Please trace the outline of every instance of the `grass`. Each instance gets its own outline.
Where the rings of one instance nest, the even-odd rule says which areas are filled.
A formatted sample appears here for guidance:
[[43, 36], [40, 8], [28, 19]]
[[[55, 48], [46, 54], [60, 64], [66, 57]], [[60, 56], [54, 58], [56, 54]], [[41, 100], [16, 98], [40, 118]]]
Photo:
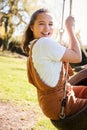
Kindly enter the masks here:
[[1, 55], [0, 58], [0, 100], [15, 102], [19, 103], [20, 102], [24, 103], [27, 102], [30, 104], [31, 108], [35, 108], [34, 110], [35, 112], [38, 116], [36, 123], [33, 127], [33, 130], [57, 130], [51, 123], [49, 119], [44, 116], [39, 107], [37, 100], [36, 88], [30, 84], [28, 83], [27, 76], [26, 63], [26, 59], [20, 58], [14, 57], [16, 56], [11, 56]]
[[[25, 60], [20, 59], [16, 58], [2, 57], [1, 55], [0, 60], [0, 74], [1, 72], [0, 77], [0, 92], [2, 96], [0, 97], [1, 99], [3, 98], [5, 100], [28, 100], [35, 101], [36, 99], [33, 95], [33, 93], [32, 93], [34, 89], [31, 85], [30, 88], [27, 80], [26, 69], [26, 65]], [[30, 98], [29, 93], [31, 93], [31, 97]]]

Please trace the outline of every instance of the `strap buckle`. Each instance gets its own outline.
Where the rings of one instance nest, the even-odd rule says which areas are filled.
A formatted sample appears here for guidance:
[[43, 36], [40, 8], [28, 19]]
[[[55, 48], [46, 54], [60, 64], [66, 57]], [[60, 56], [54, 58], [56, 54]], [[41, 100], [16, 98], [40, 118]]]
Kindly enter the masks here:
[[60, 114], [60, 118], [63, 119], [65, 118], [64, 107], [65, 109], [66, 103], [66, 98], [63, 98], [62, 103], [61, 102], [62, 109]]

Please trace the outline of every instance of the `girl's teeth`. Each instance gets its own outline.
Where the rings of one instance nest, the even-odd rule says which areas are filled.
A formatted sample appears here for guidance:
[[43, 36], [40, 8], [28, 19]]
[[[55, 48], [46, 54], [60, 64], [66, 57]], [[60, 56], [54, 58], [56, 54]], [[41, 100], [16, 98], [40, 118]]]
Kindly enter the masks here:
[[48, 33], [44, 33], [42, 34], [48, 35]]

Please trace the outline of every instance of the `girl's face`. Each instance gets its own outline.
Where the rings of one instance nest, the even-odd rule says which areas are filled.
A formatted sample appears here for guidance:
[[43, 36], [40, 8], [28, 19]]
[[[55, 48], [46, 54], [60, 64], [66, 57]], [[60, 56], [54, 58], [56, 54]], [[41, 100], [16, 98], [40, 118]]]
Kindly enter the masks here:
[[36, 21], [35, 19], [34, 25], [31, 26], [31, 30], [33, 31], [34, 38], [37, 39], [41, 38], [42, 37], [51, 37], [53, 33], [53, 27], [54, 29], [53, 24], [53, 20], [52, 16], [48, 13], [42, 13], [38, 15]]

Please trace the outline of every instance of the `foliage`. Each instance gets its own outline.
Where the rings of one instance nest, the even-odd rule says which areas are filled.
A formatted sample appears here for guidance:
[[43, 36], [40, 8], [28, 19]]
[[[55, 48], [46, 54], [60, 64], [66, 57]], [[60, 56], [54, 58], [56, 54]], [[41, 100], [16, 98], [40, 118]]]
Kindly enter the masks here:
[[[4, 27], [5, 28], [5, 32], [6, 46], [8, 44], [9, 40], [12, 36], [17, 26], [21, 25], [23, 22], [26, 26], [27, 23], [24, 19], [23, 13], [26, 12], [27, 15], [27, 12], [22, 8], [23, 9], [19, 8], [18, 4], [19, 6], [19, 1], [17, 0], [13, 1], [15, 0], [5, 0], [7, 1], [2, 1], [2, 3], [0, 3], [0, 26]], [[5, 48], [3, 50], [8, 48], [6, 47], [8, 46], [2, 48]], [[0, 36], [1, 38], [1, 34]], [[1, 33], [2, 35], [2, 32]]]

